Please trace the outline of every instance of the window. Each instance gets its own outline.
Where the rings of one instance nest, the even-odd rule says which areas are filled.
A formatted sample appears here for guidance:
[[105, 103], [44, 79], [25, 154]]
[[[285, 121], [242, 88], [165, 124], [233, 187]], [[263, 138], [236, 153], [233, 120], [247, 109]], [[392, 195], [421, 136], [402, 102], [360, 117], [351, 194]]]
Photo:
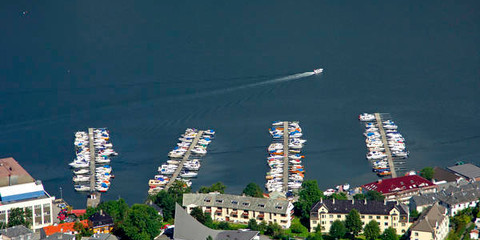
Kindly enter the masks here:
[[376, 219], [380, 219], [381, 217], [380, 216], [376, 216]]
[[315, 221], [312, 221], [313, 224], [317, 224], [317, 221], [313, 220]]
[[363, 219], [365, 219], [365, 216], [363, 215], [360, 217]]
[[341, 215], [337, 215], [337, 218], [341, 218]]
[[235, 205], [238, 205], [238, 201], [236, 201], [232, 200], [231, 203]]
[[264, 208], [266, 206], [263, 204], [258, 204], [258, 207], [260, 207]]
[[204, 201], [207, 202], [211, 202], [211, 199], [207, 198], [205, 198]]
[[384, 219], [388, 219], [388, 216], [384, 216]]
[[418, 232], [415, 232], [415, 236], [418, 236]]
[[334, 221], [330, 221], [330, 224], [334, 223], [332, 222]]
[[276, 206], [276, 209], [283, 209], [283, 207], [281, 206]]
[[372, 217], [370, 214], [369, 219], [373, 219], [373, 215]]
[[243, 202], [242, 205], [245, 206], [249, 206], [251, 204], [247, 202]]
[[401, 225], [402, 227], [406, 227], [404, 226], [407, 224], [403, 223]]
[[333, 215], [329, 215], [330, 218], [333, 218]]
[[216, 203], [223, 203], [223, 200], [219, 199], [218, 200], [217, 198]]
[[385, 222], [384, 225], [387, 226], [388, 226], [388, 222]]

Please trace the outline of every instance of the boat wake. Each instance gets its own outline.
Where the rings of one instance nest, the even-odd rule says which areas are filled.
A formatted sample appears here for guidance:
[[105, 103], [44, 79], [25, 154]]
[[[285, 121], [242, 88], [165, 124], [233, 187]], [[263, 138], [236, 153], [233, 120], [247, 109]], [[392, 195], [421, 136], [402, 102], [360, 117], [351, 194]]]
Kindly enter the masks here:
[[194, 94], [189, 96], [189, 98], [194, 98], [210, 96], [220, 94], [231, 92], [244, 89], [257, 87], [260, 86], [285, 82], [296, 80], [315, 75], [315, 73], [313, 72], [304, 72], [286, 76], [255, 83], [253, 83], [237, 86], [221, 89], [209, 91], [207, 92]]

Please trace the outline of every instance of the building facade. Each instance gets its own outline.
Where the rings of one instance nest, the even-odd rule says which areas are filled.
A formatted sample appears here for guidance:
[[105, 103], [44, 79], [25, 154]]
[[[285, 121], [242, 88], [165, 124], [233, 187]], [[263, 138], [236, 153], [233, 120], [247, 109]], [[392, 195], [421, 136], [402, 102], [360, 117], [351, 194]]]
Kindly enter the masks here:
[[23, 209], [25, 213], [29, 213], [32, 220], [32, 229], [36, 230], [52, 224], [53, 223], [52, 204], [56, 197], [52, 197], [44, 190], [41, 181], [31, 183], [19, 184], [11, 186], [0, 187], [0, 222], [8, 223], [9, 216], [12, 209], [17, 208]]
[[348, 200], [322, 199], [321, 201], [317, 202], [311, 210], [310, 215], [310, 230], [312, 233], [319, 224], [322, 233], [328, 233], [332, 224], [336, 220], [344, 221], [351, 210], [355, 209], [359, 212], [361, 220], [364, 226], [374, 219], [378, 224], [382, 233], [386, 228], [391, 227], [395, 228], [398, 234], [402, 234], [407, 231], [411, 224], [409, 221], [409, 213], [401, 206], [396, 202], [357, 200]]
[[449, 229], [449, 218], [447, 215], [447, 210], [443, 207], [436, 203], [424, 213], [420, 216], [418, 220], [414, 223], [411, 229], [411, 233], [410, 240], [441, 240], [445, 239], [448, 233]]
[[293, 204], [286, 200], [282, 200], [233, 195], [227, 194], [211, 194], [190, 193], [183, 195], [183, 206], [187, 208], [187, 212], [190, 213], [193, 208], [200, 207], [204, 213], [210, 213], [213, 220], [247, 224], [250, 219], [255, 219], [259, 223], [263, 221], [270, 223], [277, 223], [283, 228], [290, 228], [293, 211]]
[[421, 193], [427, 193], [436, 192], [438, 187], [430, 181], [421, 177], [417, 175], [407, 175], [409, 176], [396, 177], [398, 178], [385, 179], [363, 185], [362, 188], [366, 191], [375, 191], [380, 192], [384, 196], [387, 201], [396, 201], [407, 204], [410, 198]]
[[113, 231], [114, 223], [113, 218], [107, 214], [102, 211], [104, 210], [100, 210], [100, 211], [95, 213], [88, 218], [89, 222], [88, 223], [89, 227], [93, 232], [95, 234], [102, 233], [106, 234], [111, 233], [112, 229]]

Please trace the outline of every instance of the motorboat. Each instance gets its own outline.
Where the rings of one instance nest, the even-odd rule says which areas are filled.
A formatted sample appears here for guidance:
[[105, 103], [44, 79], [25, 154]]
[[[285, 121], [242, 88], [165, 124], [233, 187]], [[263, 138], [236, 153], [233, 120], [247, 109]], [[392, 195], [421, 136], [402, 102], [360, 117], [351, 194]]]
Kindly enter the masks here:
[[326, 196], [330, 196], [333, 195], [336, 191], [333, 189], [328, 189], [322, 193]]
[[197, 147], [195, 147], [195, 148], [191, 150], [193, 154], [194, 153], [200, 155], [205, 155], [207, 152], [207, 150], [203, 148]]
[[183, 171], [180, 173], [180, 177], [185, 178], [192, 178], [197, 176], [198, 174], [197, 172], [189, 171]]
[[294, 154], [296, 155], [289, 155], [290, 160], [291, 159], [298, 160], [302, 158], [304, 158], [304, 156], [299, 154]]
[[72, 180], [77, 183], [78, 182], [86, 182], [90, 180], [90, 176], [86, 175], [77, 175], [75, 176], [74, 176]]
[[211, 129], [207, 129], [209, 130], [204, 131], [204, 134], [210, 135], [214, 135], [215, 133], [215, 131]]
[[268, 150], [269, 152], [277, 150], [283, 150], [283, 144], [279, 143], [273, 143], [269, 145]]
[[90, 163], [86, 161], [75, 161], [69, 164], [69, 165], [74, 168], [88, 168], [90, 165]]
[[323, 72], [323, 68], [318, 68], [320, 69], [314, 69], [314, 73], [317, 74], [319, 74]]
[[75, 191], [90, 191], [90, 187], [89, 186], [81, 185], [75, 185], [74, 187]]
[[80, 175], [89, 173], [89, 170], [87, 169], [77, 169], [79, 170], [75, 170], [74, 173], [76, 175]]
[[272, 125], [275, 126], [282, 126], [283, 125], [283, 121], [273, 121]]
[[359, 115], [359, 120], [362, 121], [373, 121], [375, 120], [375, 116], [376, 115], [367, 113], [363, 113]]

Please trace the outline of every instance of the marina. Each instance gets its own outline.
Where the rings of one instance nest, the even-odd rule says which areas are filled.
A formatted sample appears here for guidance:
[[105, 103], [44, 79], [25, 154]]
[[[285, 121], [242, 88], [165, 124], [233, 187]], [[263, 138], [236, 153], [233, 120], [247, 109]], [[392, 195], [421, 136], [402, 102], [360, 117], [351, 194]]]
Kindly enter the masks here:
[[408, 158], [409, 153], [406, 149], [405, 139], [403, 137], [398, 131], [398, 126], [390, 119], [386, 120], [380, 113], [368, 114], [370, 113], [364, 113], [359, 116], [359, 120], [365, 123], [365, 130], [364, 134], [366, 138], [366, 145], [369, 152], [366, 154], [366, 158], [372, 163], [372, 171], [376, 173], [379, 176], [390, 176], [395, 179], [398, 175], [397, 171], [402, 170], [398, 165], [405, 163], [404, 159]]
[[[153, 195], [164, 189], [167, 190], [171, 187], [176, 180], [183, 182], [187, 186], [192, 186], [191, 178], [196, 177], [201, 166], [200, 159], [201, 157], [206, 155], [208, 146], [211, 142], [215, 133], [213, 130], [200, 130], [189, 128], [180, 137], [176, 147], [167, 154], [169, 158], [166, 164], [162, 164], [158, 169], [159, 175], [155, 175], [154, 179], [149, 179], [149, 194]], [[189, 159], [192, 155], [195, 159]]]
[[111, 157], [118, 155], [113, 149], [113, 145], [110, 141], [109, 131], [105, 128], [89, 128], [87, 132], [81, 131], [75, 132], [75, 140], [74, 144], [76, 149], [76, 158], [69, 165], [74, 169], [73, 172], [74, 176], [71, 180], [75, 183], [74, 188], [76, 192], [107, 192], [110, 186], [110, 181], [113, 175], [111, 175], [112, 169], [109, 164], [111, 160]]
[[300, 154], [306, 140], [300, 138], [303, 134], [298, 122], [278, 121], [274, 121], [269, 131], [274, 141], [269, 145], [268, 150], [267, 164], [269, 165], [270, 169], [266, 175], [266, 182], [265, 187], [269, 193], [276, 192], [280, 192], [284, 194], [290, 195], [293, 191], [297, 191], [301, 186], [304, 176], [304, 169], [301, 159], [305, 157]]

